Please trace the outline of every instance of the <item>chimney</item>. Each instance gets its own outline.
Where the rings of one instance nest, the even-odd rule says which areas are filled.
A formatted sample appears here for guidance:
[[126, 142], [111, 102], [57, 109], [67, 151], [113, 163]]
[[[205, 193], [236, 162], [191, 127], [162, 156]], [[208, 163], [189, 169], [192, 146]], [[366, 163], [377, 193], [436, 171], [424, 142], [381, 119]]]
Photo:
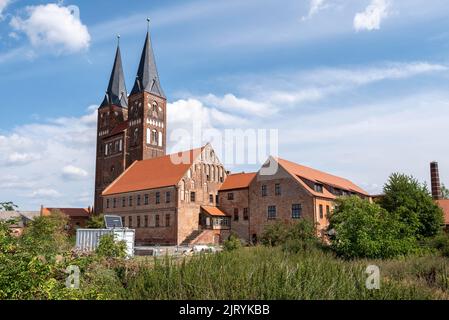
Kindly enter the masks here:
[[439, 177], [438, 163], [434, 161], [430, 163], [431, 186], [431, 188], [432, 196], [434, 200], [438, 200], [442, 198], [441, 191], [441, 189]]

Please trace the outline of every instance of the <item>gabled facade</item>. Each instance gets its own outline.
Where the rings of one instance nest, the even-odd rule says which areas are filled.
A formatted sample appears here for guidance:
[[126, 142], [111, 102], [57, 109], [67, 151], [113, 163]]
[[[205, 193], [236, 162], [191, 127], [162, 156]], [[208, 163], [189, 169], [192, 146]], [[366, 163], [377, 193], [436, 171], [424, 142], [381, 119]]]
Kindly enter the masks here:
[[120, 215], [125, 226], [136, 230], [136, 242], [144, 244], [180, 244], [186, 241], [195, 241], [195, 239], [208, 237], [208, 241], [220, 241], [212, 239], [215, 233], [207, 232], [201, 228], [200, 222], [201, 206], [215, 206], [219, 187], [226, 178], [226, 172], [211, 146], [208, 144], [200, 148], [180, 153], [135, 162], [103, 192], [103, 201], [104, 213]]
[[231, 231], [237, 234], [243, 239], [249, 242], [258, 242], [266, 226], [277, 221], [292, 222], [304, 218], [309, 219], [315, 223], [318, 235], [322, 235], [328, 224], [328, 216], [332, 212], [335, 200], [338, 196], [351, 195], [357, 195], [363, 198], [370, 199], [369, 194], [349, 180], [332, 175], [279, 158], [270, 157], [257, 173], [231, 175], [219, 191], [219, 208], [226, 213], [231, 216]]

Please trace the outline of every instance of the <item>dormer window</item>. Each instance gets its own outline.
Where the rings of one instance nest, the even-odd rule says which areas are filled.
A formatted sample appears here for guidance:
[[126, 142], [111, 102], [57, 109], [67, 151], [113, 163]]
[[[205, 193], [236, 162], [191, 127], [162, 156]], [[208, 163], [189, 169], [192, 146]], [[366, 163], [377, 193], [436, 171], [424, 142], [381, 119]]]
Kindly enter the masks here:
[[314, 189], [316, 192], [323, 193], [323, 185], [319, 184], [315, 184], [314, 187]]

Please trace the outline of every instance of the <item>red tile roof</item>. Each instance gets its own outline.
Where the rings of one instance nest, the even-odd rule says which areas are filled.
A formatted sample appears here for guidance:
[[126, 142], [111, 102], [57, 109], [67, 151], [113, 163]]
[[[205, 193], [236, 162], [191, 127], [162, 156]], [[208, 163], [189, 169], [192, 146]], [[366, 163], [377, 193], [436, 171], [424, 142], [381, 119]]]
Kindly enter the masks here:
[[[187, 171], [192, 165], [194, 160], [199, 156], [204, 147], [199, 148], [160, 157], [140, 161], [136, 161], [102, 192], [103, 196], [128, 192], [152, 189], [177, 185]], [[185, 157], [188, 163], [176, 163], [177, 160]]]
[[219, 190], [221, 191], [228, 190], [239, 189], [248, 188], [249, 185], [253, 179], [256, 175], [256, 173], [239, 173], [235, 174], [231, 174], [226, 177], [226, 179], [222, 185]]
[[347, 191], [359, 193], [368, 196], [369, 194], [361, 188], [356, 185], [350, 181], [346, 179], [336, 176], [308, 167], [291, 162], [280, 158], [276, 158], [280, 166], [282, 167], [292, 175], [298, 178], [298, 181], [310, 192], [316, 196], [331, 198], [336, 198], [336, 196], [331, 193], [324, 188], [323, 193], [317, 192], [308, 186], [304, 182], [301, 178], [306, 179], [314, 183], [318, 183], [335, 187]]
[[89, 209], [85, 208], [42, 208], [41, 214], [45, 216], [45, 215], [49, 215], [52, 211], [60, 211], [66, 215], [70, 217], [90, 217], [90, 213]]
[[438, 200], [436, 201], [438, 204], [442, 209], [444, 213], [444, 218], [445, 224], [449, 224], [449, 199], [444, 199], [446, 200]]
[[201, 206], [202, 209], [208, 214], [212, 216], [227, 216], [224, 212], [219, 209], [219, 208], [211, 206]]

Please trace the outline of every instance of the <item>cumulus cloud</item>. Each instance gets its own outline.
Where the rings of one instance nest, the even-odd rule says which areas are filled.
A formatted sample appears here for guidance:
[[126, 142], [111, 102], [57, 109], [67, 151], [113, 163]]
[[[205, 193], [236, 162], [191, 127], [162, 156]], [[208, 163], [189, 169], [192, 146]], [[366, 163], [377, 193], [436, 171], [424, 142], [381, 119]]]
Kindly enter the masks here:
[[0, 0], [0, 21], [1, 21], [3, 17], [2, 14], [5, 9], [11, 1], [9, 0]]
[[23, 165], [40, 159], [41, 158], [39, 154], [29, 153], [24, 153], [14, 152], [6, 156], [6, 164], [11, 165]]
[[48, 189], [40, 188], [42, 189], [38, 189], [32, 192], [30, 195], [31, 198], [53, 198], [60, 197], [61, 195], [59, 192], [53, 189]]
[[302, 17], [302, 19], [303, 21], [309, 19], [319, 12], [320, 11], [328, 7], [327, 0], [310, 0], [309, 10], [307, 15]]
[[59, 53], [72, 53], [82, 51], [88, 49], [91, 38], [87, 27], [80, 20], [77, 7], [73, 6], [64, 6], [57, 4], [50, 3], [44, 5], [32, 6], [26, 7], [27, 17], [23, 19], [17, 16], [13, 17], [10, 23], [11, 27], [17, 31], [24, 32], [29, 39], [33, 47], [55, 50]]
[[88, 176], [88, 172], [87, 171], [83, 169], [72, 165], [67, 165], [69, 166], [65, 166], [62, 170], [62, 174], [64, 178], [69, 179], [80, 179], [84, 178]]
[[356, 31], [366, 30], [371, 31], [380, 29], [381, 22], [390, 14], [389, 10], [390, 4], [388, 0], [372, 0], [370, 4], [366, 8], [363, 12], [357, 13], [354, 18], [353, 25]]

